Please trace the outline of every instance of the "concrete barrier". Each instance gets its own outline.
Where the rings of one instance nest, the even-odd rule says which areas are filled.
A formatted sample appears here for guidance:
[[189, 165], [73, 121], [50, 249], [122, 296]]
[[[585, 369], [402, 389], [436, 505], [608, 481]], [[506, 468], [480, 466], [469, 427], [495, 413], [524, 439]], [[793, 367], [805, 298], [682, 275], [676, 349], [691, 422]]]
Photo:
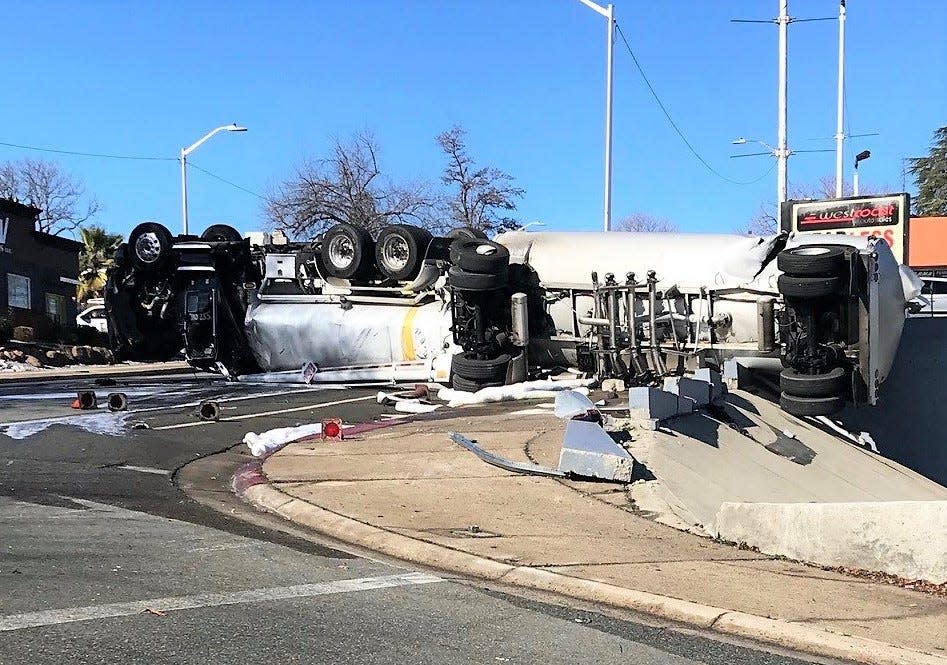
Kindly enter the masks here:
[[947, 501], [891, 501], [885, 502], [809, 503], [748, 503], [726, 502], [721, 505], [716, 520], [718, 535], [723, 539], [756, 547], [762, 552], [826, 566], [845, 566], [884, 572], [910, 579], [922, 579], [937, 583], [947, 582]]

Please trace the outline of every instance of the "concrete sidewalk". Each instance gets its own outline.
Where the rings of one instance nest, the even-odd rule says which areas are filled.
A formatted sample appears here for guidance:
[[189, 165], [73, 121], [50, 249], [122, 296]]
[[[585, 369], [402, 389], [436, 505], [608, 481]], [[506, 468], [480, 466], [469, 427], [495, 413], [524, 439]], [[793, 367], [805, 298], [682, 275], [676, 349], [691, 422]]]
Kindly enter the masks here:
[[28, 371], [16, 371], [0, 372], [0, 383], [17, 382], [29, 382], [66, 379], [125, 376], [152, 376], [162, 374], [183, 374], [197, 371], [184, 361], [169, 361], [165, 362], [137, 363], [122, 363], [111, 365], [80, 365], [48, 369], [39, 369]]
[[638, 513], [624, 486], [512, 475], [485, 463], [450, 441], [446, 432], [457, 431], [476, 439], [481, 446], [509, 458], [556, 467], [563, 424], [551, 416], [514, 406], [499, 415], [476, 408], [459, 409], [446, 418], [417, 421], [351, 437], [337, 444], [308, 439], [290, 445], [265, 460], [259, 481], [240, 484], [238, 491], [257, 505], [337, 539], [423, 565], [644, 612], [668, 619], [829, 656], [869, 663], [947, 663], [947, 599], [765, 556], [661, 525]]

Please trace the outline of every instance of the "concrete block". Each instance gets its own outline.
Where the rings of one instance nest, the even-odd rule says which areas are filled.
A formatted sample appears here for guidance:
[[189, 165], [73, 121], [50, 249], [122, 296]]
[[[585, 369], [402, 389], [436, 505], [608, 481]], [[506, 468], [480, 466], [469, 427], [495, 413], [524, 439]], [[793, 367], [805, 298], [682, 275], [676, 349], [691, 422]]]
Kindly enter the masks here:
[[846, 566], [887, 573], [910, 579], [922, 579], [937, 583], [947, 583], [947, 501], [904, 501], [824, 503], [722, 503], [716, 517], [717, 532], [722, 539], [746, 543], [767, 554], [778, 555], [826, 566]]
[[660, 420], [678, 415], [680, 411], [678, 396], [672, 393], [650, 387], [634, 387], [629, 390], [629, 411], [632, 416], [644, 419], [653, 419]]
[[559, 461], [558, 470], [564, 473], [619, 482], [631, 482], [634, 462], [634, 458], [611, 438], [597, 423], [584, 421], [570, 420], [567, 424]]
[[710, 368], [705, 367], [698, 369], [694, 372], [694, 379], [707, 382], [712, 386], [711, 393], [711, 401], [715, 401], [721, 397], [726, 393], [726, 386], [720, 373]]
[[712, 399], [712, 385], [707, 382], [687, 377], [681, 377], [678, 382], [677, 389], [677, 394], [681, 397], [692, 399], [698, 408], [706, 405], [710, 403]]
[[624, 381], [620, 379], [606, 379], [602, 381], [601, 388], [603, 392], [611, 392], [615, 393], [619, 392], [623, 392], [626, 388]]

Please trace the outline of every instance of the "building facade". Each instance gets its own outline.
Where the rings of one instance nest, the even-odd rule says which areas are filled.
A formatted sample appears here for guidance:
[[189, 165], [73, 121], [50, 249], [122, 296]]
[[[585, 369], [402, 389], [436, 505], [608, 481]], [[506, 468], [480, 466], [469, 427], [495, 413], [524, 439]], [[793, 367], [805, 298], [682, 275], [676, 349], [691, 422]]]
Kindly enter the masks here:
[[42, 232], [36, 231], [36, 219], [41, 210], [12, 200], [0, 198], [0, 317], [8, 317], [14, 325], [25, 325], [40, 329], [52, 322], [64, 328], [74, 327], [76, 318], [76, 291], [81, 243]]

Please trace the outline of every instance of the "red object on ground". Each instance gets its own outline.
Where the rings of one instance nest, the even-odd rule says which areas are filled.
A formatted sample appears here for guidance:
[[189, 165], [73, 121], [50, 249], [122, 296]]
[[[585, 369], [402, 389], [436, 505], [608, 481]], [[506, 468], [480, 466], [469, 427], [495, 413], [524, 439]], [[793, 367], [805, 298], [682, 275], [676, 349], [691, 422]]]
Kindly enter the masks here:
[[76, 400], [75, 398], [71, 404], [71, 408], [74, 409], [80, 409], [82, 408], [78, 398]]
[[326, 419], [322, 421], [322, 439], [325, 441], [343, 441], [342, 420], [338, 418], [334, 418], [332, 419]]

